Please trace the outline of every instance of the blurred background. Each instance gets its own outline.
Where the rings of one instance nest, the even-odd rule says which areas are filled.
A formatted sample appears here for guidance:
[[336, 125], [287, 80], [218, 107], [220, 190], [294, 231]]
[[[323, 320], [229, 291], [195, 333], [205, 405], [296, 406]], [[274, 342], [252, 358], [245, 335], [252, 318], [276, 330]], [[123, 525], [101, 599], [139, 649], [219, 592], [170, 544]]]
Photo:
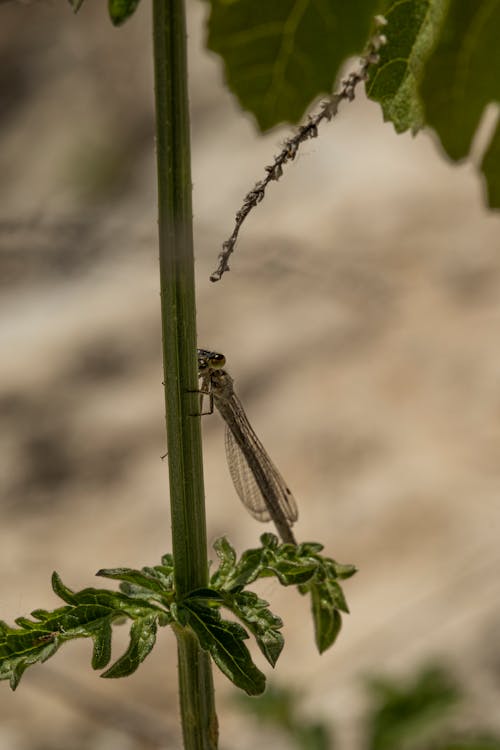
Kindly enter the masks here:
[[[270, 582], [258, 589], [285, 621], [286, 646], [274, 674], [257, 652], [254, 657], [273, 685], [292, 685], [300, 694], [300, 711], [335, 728], [336, 748], [360, 750], [363, 740], [360, 725], [367, 704], [362, 682], [372, 673], [401, 678], [437, 658], [466, 684], [469, 696], [460, 721], [500, 732], [500, 579], [500, 348], [500, 219], [484, 209], [482, 187], [471, 167], [447, 164], [430, 134], [397, 136], [362, 94], [310, 142], [245, 223], [230, 271], [217, 285], [207, 280], [245, 193], [262, 175], [290, 131], [284, 128], [262, 137], [225, 88], [220, 60], [204, 50], [205, 4], [188, 2], [199, 345], [223, 352], [253, 426], [294, 492], [300, 508], [297, 539], [321, 541], [332, 558], [357, 565], [360, 572], [343, 586], [351, 609], [336, 645], [321, 657], [316, 653], [307, 600]], [[160, 343], [150, 19], [147, 2], [122, 29], [111, 27], [104, 4], [87, 2], [76, 18], [66, 2], [41, 1], [0, 5], [0, 617], [9, 622], [35, 608], [59, 605], [49, 586], [54, 569], [72, 589], [101, 584], [93, 575], [101, 567], [152, 565], [171, 547], [168, 497]], [[16, 694], [1, 684], [0, 750], [131, 750], [179, 747], [175, 639], [165, 630], [156, 649], [136, 674], [125, 680], [101, 680], [90, 668], [90, 644], [74, 642], [45, 665], [28, 670]], [[216, 414], [203, 420], [209, 540], [226, 533], [240, 553], [270, 527], [257, 524], [240, 506], [226, 469], [222, 422]], [[269, 728], [245, 716], [233, 701], [234, 688], [215, 670], [222, 748], [293, 747]], [[125, 628], [116, 628], [116, 656], [127, 641]]]

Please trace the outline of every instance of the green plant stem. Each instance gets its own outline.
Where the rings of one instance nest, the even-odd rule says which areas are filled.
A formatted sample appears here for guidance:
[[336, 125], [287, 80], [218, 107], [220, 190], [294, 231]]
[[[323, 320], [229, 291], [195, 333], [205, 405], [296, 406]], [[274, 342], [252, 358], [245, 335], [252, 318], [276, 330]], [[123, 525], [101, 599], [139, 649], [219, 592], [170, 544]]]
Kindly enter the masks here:
[[[186, 33], [184, 0], [153, 0], [153, 20], [159, 225], [162, 335], [173, 548], [176, 590], [179, 597], [194, 589], [205, 586], [208, 578], [206, 529], [200, 428], [199, 409], [196, 349], [196, 331], [193, 240], [192, 223], [189, 114], [187, 80]], [[185, 630], [177, 629], [181, 715], [185, 749], [190, 750], [214, 750], [217, 746], [217, 729], [211, 668], [207, 654], [200, 649], [193, 635]]]

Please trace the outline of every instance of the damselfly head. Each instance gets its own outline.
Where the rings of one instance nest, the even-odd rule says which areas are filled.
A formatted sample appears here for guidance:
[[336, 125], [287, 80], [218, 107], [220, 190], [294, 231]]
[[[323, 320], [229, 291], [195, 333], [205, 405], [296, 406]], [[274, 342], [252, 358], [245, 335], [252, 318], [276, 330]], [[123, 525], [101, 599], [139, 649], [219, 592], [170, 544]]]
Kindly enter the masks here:
[[226, 365], [226, 359], [224, 355], [210, 350], [199, 349], [197, 350], [198, 358], [198, 368], [200, 375], [210, 370], [220, 370]]

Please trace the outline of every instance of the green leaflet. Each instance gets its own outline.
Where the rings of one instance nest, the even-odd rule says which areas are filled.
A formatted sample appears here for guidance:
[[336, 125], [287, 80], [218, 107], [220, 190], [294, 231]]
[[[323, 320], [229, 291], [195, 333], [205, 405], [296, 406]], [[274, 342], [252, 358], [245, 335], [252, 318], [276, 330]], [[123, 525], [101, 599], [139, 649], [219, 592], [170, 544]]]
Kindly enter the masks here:
[[349, 55], [361, 54], [367, 41], [373, 16], [381, 4], [379, 0], [265, 0], [210, 0], [211, 11], [208, 26], [208, 47], [223, 58], [228, 85], [239, 101], [242, 107], [254, 115], [261, 130], [265, 131], [282, 122], [297, 123], [316, 97], [332, 91], [341, 66]]
[[269, 663], [274, 667], [284, 646], [284, 638], [280, 631], [283, 626], [282, 620], [271, 612], [266, 601], [258, 597], [254, 592], [246, 591], [241, 591], [230, 597], [230, 609], [245, 625], [254, 636], [261, 651]]
[[[500, 102], [500, 48], [497, 42], [500, 26], [500, 0], [390, 0], [385, 13], [387, 24], [383, 30], [388, 42], [380, 50], [380, 62], [372, 68], [367, 85], [367, 92], [370, 98], [381, 103], [384, 119], [392, 121], [397, 133], [410, 129], [414, 132], [426, 125], [435, 129], [448, 156], [456, 161], [467, 157], [487, 105]], [[500, 125], [498, 125], [485, 151], [480, 168], [485, 178], [489, 203], [492, 208], [500, 208]]]
[[[141, 0], [108, 0], [108, 10], [112, 23], [116, 26], [120, 25], [126, 21], [135, 11], [140, 1]], [[67, 0], [76, 14], [81, 8], [85, 0]]]
[[[500, 0], [450, 0], [449, 9], [443, 31], [426, 67], [421, 89], [427, 123], [435, 129], [446, 152], [454, 160], [460, 160], [468, 155], [479, 124], [489, 103], [500, 103], [500, 46], [498, 42], [500, 26]], [[500, 181], [500, 123], [497, 127], [481, 165], [486, 181], [491, 207], [500, 207], [499, 185]]]
[[76, 638], [89, 637], [93, 642], [92, 668], [101, 670], [108, 664], [111, 657], [111, 636], [113, 623], [128, 618], [133, 620], [130, 636], [130, 644], [127, 650], [103, 676], [110, 677], [123, 676], [135, 671], [153, 647], [157, 624], [165, 624], [169, 619], [167, 611], [144, 599], [140, 602], [122, 593], [103, 589], [87, 588], [75, 593], [66, 587], [55, 572], [52, 578], [54, 592], [69, 604], [51, 611], [39, 609], [32, 611], [33, 620], [23, 617], [17, 618], [16, 623], [19, 627], [13, 628], [0, 621], [0, 680], [9, 680], [12, 689], [16, 688], [25, 670], [33, 664], [43, 662], [55, 654], [63, 643]]
[[387, 40], [379, 52], [380, 61], [372, 69], [366, 86], [367, 96], [381, 103], [384, 119], [392, 122], [397, 132], [403, 132], [409, 129], [415, 132], [425, 125], [424, 112], [418, 89], [423, 73], [425, 63], [431, 52], [444, 19], [448, 0], [392, 0], [383, 14], [388, 23], [382, 30]]
[[107, 678], [115, 678], [127, 676], [133, 673], [151, 651], [156, 641], [156, 637], [158, 616], [152, 613], [140, 618], [136, 619], [131, 626], [130, 635], [130, 642], [126, 652], [101, 676]]
[[135, 11], [140, 1], [141, 0], [108, 0], [108, 11], [113, 24], [116, 26], [120, 25], [126, 21]]
[[[351, 577], [357, 570], [351, 565], [343, 565], [321, 555], [322, 545], [315, 543], [304, 543], [297, 546], [286, 544], [279, 544], [277, 538], [272, 534], [264, 534], [261, 538], [262, 547], [245, 551], [238, 562], [235, 556], [230, 555], [229, 544], [226, 540], [220, 541], [215, 549], [222, 561], [221, 567], [212, 576], [212, 585], [230, 594], [237, 594], [244, 585], [261, 577], [276, 576], [282, 585], [298, 585], [300, 593], [311, 595], [311, 609], [317, 646], [320, 654], [333, 644], [341, 628], [341, 612], [349, 613], [343, 592], [338, 581]], [[280, 644], [271, 642], [271, 648], [279, 649], [276, 658], [281, 650]], [[226, 563], [230, 556], [233, 561], [232, 568]], [[239, 615], [233, 603], [230, 607], [235, 614]], [[267, 657], [263, 647], [257, 638], [260, 647]], [[246, 620], [245, 622], [251, 631], [256, 635]]]
[[250, 654], [243, 641], [249, 637], [246, 632], [239, 624], [222, 619], [218, 611], [211, 608], [194, 599], [184, 601], [183, 609], [187, 616], [187, 622], [198, 638], [202, 648], [210, 653], [214, 661], [221, 670], [234, 684], [242, 689], [249, 695], [259, 695], [265, 690], [265, 676], [253, 663]]
[[[269, 663], [274, 667], [284, 645], [284, 640], [280, 630], [283, 626], [282, 620], [272, 613], [267, 602], [259, 597], [253, 592], [236, 590], [235, 592], [219, 591], [215, 589], [199, 589], [190, 593], [183, 603], [189, 607], [194, 602], [218, 607], [222, 606], [232, 612], [246, 627], [254, 636], [261, 651]], [[183, 618], [181, 607], [179, 614], [179, 621]], [[244, 639], [248, 637], [245, 631]]]

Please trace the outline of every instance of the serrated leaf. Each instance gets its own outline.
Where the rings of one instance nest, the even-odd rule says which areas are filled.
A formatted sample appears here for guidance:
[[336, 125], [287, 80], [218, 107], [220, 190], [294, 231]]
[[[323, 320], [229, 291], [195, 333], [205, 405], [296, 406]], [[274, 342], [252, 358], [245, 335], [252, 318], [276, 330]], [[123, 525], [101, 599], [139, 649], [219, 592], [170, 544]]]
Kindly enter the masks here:
[[329, 581], [326, 583], [328, 590], [329, 594], [332, 604], [340, 611], [349, 614], [349, 609], [343, 592], [340, 586], [337, 582], [333, 581]]
[[16, 689], [25, 670], [30, 666], [38, 662], [42, 663], [56, 652], [60, 645], [60, 640], [57, 633], [52, 633], [43, 630], [39, 632], [10, 629], [8, 633], [4, 632], [0, 638], [0, 680], [9, 680], [12, 690]]
[[356, 565], [348, 564], [341, 564], [335, 561], [332, 561], [335, 574], [339, 579], [344, 580], [349, 578], [353, 576], [357, 571]]
[[199, 640], [200, 646], [209, 653], [221, 671], [238, 687], [242, 689], [249, 695], [259, 695], [265, 690], [265, 677], [255, 665], [246, 646], [243, 641], [248, 638], [247, 632], [239, 624], [222, 619], [218, 611], [193, 600], [185, 600], [181, 606], [187, 616], [187, 621]]
[[141, 0], [108, 0], [108, 11], [113, 24], [113, 25], [117, 26], [125, 22], [135, 11], [140, 1]]
[[477, 127], [487, 104], [500, 100], [498, 77], [500, 69], [500, 46], [498, 42], [500, 23], [500, 0], [450, 0], [449, 9], [442, 35], [427, 65], [421, 88], [428, 122], [438, 133], [445, 149], [452, 159], [461, 159], [468, 154]]
[[222, 605], [233, 613], [237, 618], [241, 620], [248, 629], [254, 636], [261, 651], [270, 664], [274, 666], [280, 654], [284, 644], [284, 639], [279, 631], [283, 626], [282, 620], [270, 611], [268, 602], [258, 597], [255, 593], [248, 591], [238, 591], [234, 592], [218, 591], [211, 588], [201, 588], [193, 591], [184, 599], [184, 603], [194, 600], [203, 601], [216, 606]]
[[134, 672], [149, 654], [154, 646], [156, 640], [157, 624], [157, 618], [156, 614], [150, 614], [133, 622], [130, 631], [130, 642], [126, 651], [106, 672], [101, 675], [104, 678], [117, 678], [127, 676]]
[[217, 577], [218, 585], [222, 586], [233, 569], [237, 558], [235, 550], [229, 542], [226, 537], [221, 537], [214, 542], [213, 547], [217, 555], [219, 562], [217, 573]]
[[298, 554], [301, 556], [310, 556], [319, 554], [324, 549], [324, 545], [316, 542], [303, 542], [298, 545]]
[[286, 586], [302, 584], [306, 582], [313, 576], [317, 569], [317, 562], [313, 560], [288, 560], [277, 560], [275, 563], [266, 565], [267, 570], [272, 571], [276, 576], [282, 585]]
[[234, 563], [232, 569], [227, 563], [224, 568], [224, 575], [220, 576], [219, 570], [214, 573], [211, 578], [211, 583], [214, 587], [232, 591], [242, 588], [261, 577], [277, 576], [282, 585], [295, 585], [306, 582], [313, 576], [318, 565], [318, 556], [311, 555], [309, 547], [302, 545], [281, 544], [275, 534], [266, 533], [261, 536], [262, 547], [247, 550], [242, 554], [240, 560]]
[[260, 650], [270, 664], [274, 667], [280, 655], [284, 645], [284, 638], [280, 631], [283, 626], [282, 620], [271, 612], [266, 601], [258, 597], [255, 593], [248, 591], [244, 591], [227, 596], [225, 605], [240, 619], [254, 636]]
[[40, 627], [39, 623], [31, 621], [27, 618], [22, 616], [17, 618], [14, 621], [20, 628], [31, 629], [39, 628]]
[[[231, 558], [232, 570], [229, 563], [224, 563], [224, 577], [219, 579], [217, 570], [211, 578], [211, 586], [220, 588], [226, 598], [225, 605], [237, 615], [254, 635], [262, 651], [268, 660], [274, 664], [282, 648], [282, 640], [278, 624], [271, 612], [264, 610], [268, 605], [251, 592], [241, 591], [244, 585], [261, 577], [276, 576], [282, 585], [297, 585], [301, 594], [310, 594], [316, 641], [320, 653], [333, 644], [341, 626], [341, 611], [348, 613], [347, 603], [338, 580], [352, 576], [357, 571], [353, 565], [341, 565], [331, 558], [321, 556], [322, 545], [314, 543], [303, 543], [299, 545], [281, 544], [274, 534], [263, 534], [261, 538], [262, 547], [245, 551], [239, 561]], [[262, 616], [260, 621], [258, 611], [260, 607]], [[245, 603], [248, 608], [245, 612]]]
[[311, 609], [313, 617], [315, 636], [315, 640], [319, 653], [322, 653], [330, 647], [334, 642], [340, 630], [342, 622], [340, 612], [336, 609], [331, 600], [326, 594], [325, 587], [313, 583], [310, 588], [311, 600]]
[[31, 616], [37, 619], [42, 621], [46, 619], [53, 614], [47, 610], [39, 608], [39, 609], [34, 610], [31, 612]]
[[92, 634], [93, 644], [93, 651], [91, 664], [94, 670], [102, 669], [107, 666], [111, 657], [111, 652], [112, 630], [111, 621], [104, 621], [98, 631]]
[[10, 678], [10, 686], [13, 692], [16, 690], [19, 684], [23, 674], [26, 669], [30, 664], [25, 660], [19, 660], [15, 665], [12, 670]]
[[43, 662], [55, 653], [63, 642], [82, 637], [92, 637], [94, 645], [92, 663], [95, 669], [102, 668], [109, 663], [111, 651], [111, 627], [113, 623], [126, 618], [132, 619], [131, 642], [127, 652], [107, 671], [106, 676], [121, 676], [135, 670], [153, 646], [157, 624], [166, 625], [171, 621], [171, 615], [166, 609], [150, 602], [151, 591], [142, 599], [128, 597], [122, 593], [103, 589], [87, 588], [75, 593], [64, 585], [55, 572], [52, 577], [53, 588], [64, 600], [71, 603], [53, 610], [35, 609], [32, 614], [34, 621], [24, 617], [17, 618], [18, 628], [13, 628], [0, 621], [0, 680], [9, 680], [12, 688], [16, 688], [25, 670], [34, 663]]
[[207, 601], [211, 601], [219, 604], [224, 601], [224, 597], [222, 593], [216, 589], [207, 587], [192, 590], [185, 599], [199, 599]]
[[74, 592], [64, 585], [58, 573], [54, 570], [51, 581], [54, 593], [69, 604], [73, 604], [75, 600]]
[[303, 0], [276, 0], [258, 3], [254, 0], [210, 0], [211, 12], [208, 24], [208, 47], [223, 57], [228, 84], [243, 108], [254, 115], [261, 130], [266, 130], [282, 122], [297, 123], [313, 100], [320, 95], [332, 91], [340, 66], [348, 56], [361, 53], [366, 43], [372, 19], [380, 5], [379, 0]]
[[[285, 546], [283, 543], [281, 543], [277, 535], [271, 532], [264, 532], [260, 537], [260, 541], [263, 548], [266, 548], [274, 551]], [[286, 545], [287, 547], [291, 547], [296, 549], [296, 545]]]
[[[454, 160], [460, 160], [468, 155], [479, 124], [488, 104], [500, 101], [499, 73], [500, 69], [500, 47], [498, 43], [500, 24], [500, 0], [450, 0], [449, 9], [440, 39], [428, 61], [420, 89], [428, 124], [435, 129], [446, 152]], [[498, 145], [499, 134], [495, 134], [494, 139], [482, 165], [490, 194], [493, 198], [492, 207], [498, 207], [498, 183], [500, 179], [500, 149]]]
[[371, 68], [366, 88], [369, 98], [381, 103], [384, 119], [392, 122], [397, 132], [403, 132], [409, 129], [415, 132], [425, 124], [424, 112], [418, 89], [423, 73], [425, 63], [431, 52], [444, 21], [448, 0], [390, 0], [384, 14], [387, 24], [382, 30], [387, 41], [379, 50], [379, 62]]
[[246, 550], [230, 572], [226, 572], [224, 583], [218, 585], [227, 590], [243, 587], [258, 579], [262, 573], [264, 567], [264, 557], [266, 553], [265, 549], [261, 548]]
[[168, 597], [173, 595], [173, 579], [163, 573], [162, 567], [157, 569], [153, 568], [144, 568], [141, 570], [127, 568], [105, 569], [99, 570], [96, 575], [107, 578], [129, 583], [133, 587], [127, 587], [127, 594], [134, 596], [150, 597], [158, 601], [165, 601]]

